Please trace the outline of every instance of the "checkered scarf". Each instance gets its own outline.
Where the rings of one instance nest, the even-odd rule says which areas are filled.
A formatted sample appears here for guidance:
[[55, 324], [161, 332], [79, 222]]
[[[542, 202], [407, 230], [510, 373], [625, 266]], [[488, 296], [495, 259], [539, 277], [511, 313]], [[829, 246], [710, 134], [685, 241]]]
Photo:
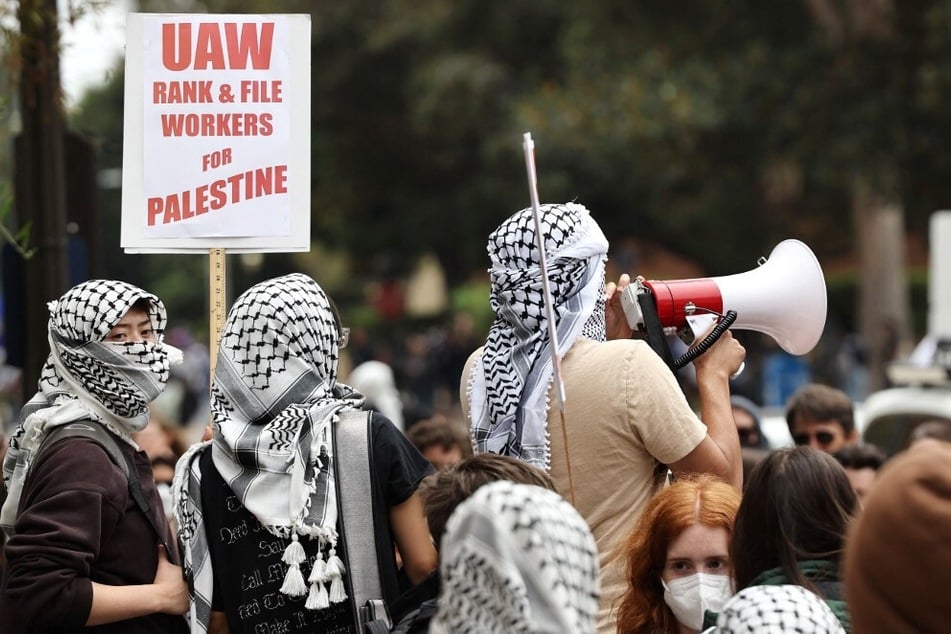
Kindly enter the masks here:
[[557, 493], [537, 486], [499, 480], [481, 487], [451, 514], [440, 551], [441, 592], [437, 612], [429, 630], [435, 634], [561, 632], [582, 634], [595, 632], [599, 593], [599, 561], [595, 541], [587, 524], [575, 509]]
[[[269, 532], [288, 541], [283, 560], [288, 566], [282, 592], [291, 596], [307, 596], [306, 609], [321, 609], [346, 599], [342, 581], [345, 566], [336, 553], [338, 507], [335, 492], [332, 429], [341, 411], [360, 408], [363, 397], [337, 380], [339, 330], [326, 295], [314, 280], [299, 273], [261, 282], [240, 296], [230, 311], [222, 333], [212, 385], [212, 413], [214, 429], [212, 456], [215, 466], [240, 501]], [[193, 633], [207, 631], [213, 580], [202, 514], [198, 457], [203, 446], [196, 446], [179, 461], [173, 486], [176, 517], [183, 546], [186, 573], [193, 585], [191, 616]], [[305, 579], [300, 567], [307, 562], [299, 537], [318, 540], [322, 551]]]
[[[48, 338], [51, 352], [41, 372], [39, 390], [21, 410], [20, 423], [13, 433], [3, 467], [3, 473], [8, 489], [8, 497], [0, 513], [0, 525], [7, 534], [12, 531], [22, 488], [36, 453], [48, 433], [56, 427], [79, 420], [96, 420], [135, 447], [131, 434], [145, 427], [149, 418], [148, 405], [162, 391], [169, 375], [170, 364], [180, 358], [181, 352], [161, 342], [166, 323], [166, 308], [156, 296], [125, 282], [110, 280], [91, 280], [78, 285], [66, 292], [60, 299], [49, 303]], [[108, 343], [103, 340], [137, 300], [148, 299], [151, 324], [157, 338], [156, 343], [144, 342]]]
[[[481, 356], [474, 366], [469, 386], [471, 429], [477, 452], [492, 452], [517, 457], [546, 470], [551, 462], [547, 429], [548, 395], [553, 377], [551, 346], [532, 211], [529, 207], [513, 215], [491, 234], [488, 243], [491, 288], [490, 303], [496, 315]], [[572, 203], [542, 205], [540, 211], [549, 280], [556, 318], [559, 357], [563, 356], [580, 335], [600, 342], [605, 339], [604, 294], [607, 239], [584, 206]]]
[[725, 605], [717, 620], [717, 632], [724, 634], [749, 634], [797, 632], [807, 632], [811, 634], [844, 634], [845, 630], [839, 620], [825, 602], [817, 595], [800, 586], [787, 584], [775, 586], [764, 585], [748, 587], [737, 594]]

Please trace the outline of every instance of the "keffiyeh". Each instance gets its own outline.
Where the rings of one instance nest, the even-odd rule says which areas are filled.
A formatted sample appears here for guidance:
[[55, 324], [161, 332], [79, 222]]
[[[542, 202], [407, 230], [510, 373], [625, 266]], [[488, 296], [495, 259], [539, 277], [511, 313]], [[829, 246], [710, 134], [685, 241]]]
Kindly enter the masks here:
[[[13, 433], [3, 467], [3, 473], [8, 489], [8, 497], [0, 513], [0, 524], [6, 533], [12, 531], [23, 485], [37, 451], [48, 433], [56, 427], [79, 420], [96, 420], [135, 447], [131, 434], [144, 428], [149, 420], [148, 404], [162, 391], [168, 379], [170, 364], [180, 359], [181, 352], [161, 342], [166, 323], [166, 308], [156, 296], [125, 282], [110, 280], [91, 280], [78, 285], [66, 292], [60, 299], [49, 303], [48, 338], [51, 352], [41, 372], [38, 391], [22, 409], [19, 425]], [[111, 330], [139, 300], [146, 300], [155, 342], [146, 341], [115, 343], [104, 342]]]
[[807, 632], [813, 634], [844, 634], [845, 630], [833, 612], [819, 596], [800, 586], [788, 584], [775, 586], [751, 586], [741, 591], [728, 602], [718, 617], [716, 631], [721, 634], [782, 634], [790, 632]]
[[[490, 452], [514, 456], [546, 470], [551, 462], [547, 429], [548, 395], [553, 377], [551, 345], [533, 216], [531, 208], [515, 213], [490, 235], [488, 245], [491, 289], [490, 304], [496, 315], [481, 356], [474, 366], [469, 387], [471, 429], [477, 452]], [[559, 357], [563, 356], [580, 335], [600, 342], [605, 339], [604, 294], [607, 239], [584, 206], [574, 203], [541, 205], [540, 212], [549, 282], [555, 311]]]
[[[224, 325], [212, 385], [212, 413], [214, 429], [212, 456], [216, 468], [241, 502], [269, 532], [289, 541], [282, 561], [288, 566], [281, 592], [291, 596], [307, 596], [306, 609], [321, 609], [346, 599], [342, 578], [345, 566], [336, 553], [338, 505], [335, 493], [332, 427], [341, 411], [360, 408], [362, 396], [336, 381], [340, 330], [326, 295], [314, 280], [299, 273], [262, 282], [245, 292], [233, 306]], [[213, 584], [212, 570], [202, 517], [198, 447], [193, 448], [177, 465], [174, 487], [176, 517], [183, 543], [186, 573], [193, 582], [192, 632], [206, 632]], [[322, 551], [305, 578], [301, 565], [307, 562], [299, 538], [318, 539]]]
[[438, 610], [430, 629], [434, 634], [564, 632], [582, 634], [595, 632], [599, 593], [599, 561], [595, 542], [588, 526], [575, 509], [557, 493], [537, 486], [499, 481], [481, 487], [455, 510], [449, 519], [440, 554], [441, 591], [438, 602]]

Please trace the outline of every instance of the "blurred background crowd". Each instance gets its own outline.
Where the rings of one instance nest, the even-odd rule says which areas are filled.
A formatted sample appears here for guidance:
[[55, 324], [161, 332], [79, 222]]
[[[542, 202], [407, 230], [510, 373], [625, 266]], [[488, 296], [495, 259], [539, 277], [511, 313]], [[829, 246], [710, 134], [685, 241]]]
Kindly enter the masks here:
[[[164, 423], [192, 439], [207, 421], [208, 259], [202, 255], [131, 255], [119, 248], [124, 77], [121, 50], [107, 72], [62, 103], [58, 73], [59, 61], [81, 59], [84, 43], [69, 38], [73, 30], [121, 11], [310, 13], [312, 21], [312, 249], [309, 253], [228, 255], [228, 301], [258, 280], [296, 270], [313, 275], [336, 299], [352, 335], [342, 375], [381, 393], [379, 407], [399, 412], [405, 429], [436, 416], [459, 422], [459, 379], [465, 357], [483, 341], [490, 321], [485, 238], [503, 217], [528, 202], [519, 138], [526, 129], [534, 134], [542, 200], [577, 200], [587, 205], [611, 241], [608, 279], [625, 272], [662, 280], [746, 272], [782, 238], [800, 238], [816, 252], [825, 273], [830, 308], [822, 340], [807, 357], [792, 357], [759, 333], [737, 332], [748, 352], [745, 370], [732, 389], [761, 409], [772, 444], [788, 444], [782, 409], [797, 388], [814, 381], [841, 389], [856, 405], [889, 385], [888, 364], [906, 357], [929, 330], [929, 217], [949, 200], [948, 112], [943, 103], [951, 82], [946, 60], [951, 43], [951, 1], [902, 2], [805, 0], [776, 7], [754, 2], [676, 4], [603, 0], [584, 3], [450, 1], [264, 2], [257, 0], [141, 0], [137, 2], [3, 2], [6, 33], [0, 78], [10, 89], [0, 111], [0, 177], [5, 244], [2, 262], [4, 427], [9, 428], [25, 395], [32, 393], [44, 349], [45, 302], [69, 285], [91, 277], [115, 277], [140, 285], [166, 299], [170, 317], [169, 341], [185, 350], [186, 362], [157, 406]], [[42, 171], [58, 156], [66, 167], [54, 175]], [[689, 368], [679, 377], [689, 396], [693, 389]], [[53, 191], [54, 211], [38, 192]], [[47, 145], [59, 128], [63, 139]]]

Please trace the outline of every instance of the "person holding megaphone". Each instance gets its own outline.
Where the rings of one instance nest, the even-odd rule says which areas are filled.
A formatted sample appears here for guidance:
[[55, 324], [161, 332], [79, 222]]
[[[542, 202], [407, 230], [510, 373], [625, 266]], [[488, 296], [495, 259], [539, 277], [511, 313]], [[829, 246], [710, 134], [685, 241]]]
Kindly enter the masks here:
[[701, 404], [701, 418], [691, 409], [669, 365], [643, 340], [632, 339], [633, 330], [625, 316], [620, 295], [631, 279], [624, 274], [617, 283], [605, 283], [608, 241], [585, 206], [575, 203], [539, 205], [537, 223], [532, 208], [521, 210], [504, 221], [489, 237], [491, 304], [496, 316], [483, 347], [471, 354], [463, 372], [460, 393], [477, 452], [489, 452], [517, 457], [550, 472], [559, 492], [571, 501], [592, 528], [601, 558], [602, 590], [597, 631], [615, 632], [616, 602], [626, 586], [618, 548], [654, 492], [664, 485], [668, 469], [675, 474], [713, 473], [739, 489], [742, 485], [741, 449], [731, 410], [729, 378], [741, 368], [746, 351], [727, 330], [694, 361]]

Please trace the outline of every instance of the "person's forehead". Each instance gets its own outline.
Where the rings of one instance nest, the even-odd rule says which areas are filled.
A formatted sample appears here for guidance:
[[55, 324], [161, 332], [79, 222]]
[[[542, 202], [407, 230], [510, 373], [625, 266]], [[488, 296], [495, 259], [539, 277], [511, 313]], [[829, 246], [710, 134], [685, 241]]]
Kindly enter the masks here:
[[739, 408], [734, 408], [733, 411], [734, 420], [738, 426], [754, 426], [755, 422], [753, 416], [746, 410]]
[[866, 467], [861, 469], [845, 468], [849, 480], [855, 490], [867, 491], [874, 483], [878, 473], [870, 467]]
[[692, 524], [677, 536], [668, 547], [667, 559], [673, 559], [700, 556], [708, 556], [712, 553], [716, 553], [720, 551], [726, 551], [728, 547], [729, 535], [728, 531], [722, 526], [714, 527], [701, 524]]
[[138, 307], [134, 306], [129, 308], [116, 325], [137, 325], [144, 322], [149, 322], [151, 319], [149, 312]]
[[852, 467], [845, 467], [845, 469], [850, 478], [854, 477], [855, 479], [864, 480], [874, 479], [877, 475], [877, 471], [871, 467], [854, 468]]
[[844, 433], [844, 428], [837, 420], [831, 419], [823, 420], [797, 419], [794, 423], [794, 428], [800, 432], [811, 431], [826, 431]]

